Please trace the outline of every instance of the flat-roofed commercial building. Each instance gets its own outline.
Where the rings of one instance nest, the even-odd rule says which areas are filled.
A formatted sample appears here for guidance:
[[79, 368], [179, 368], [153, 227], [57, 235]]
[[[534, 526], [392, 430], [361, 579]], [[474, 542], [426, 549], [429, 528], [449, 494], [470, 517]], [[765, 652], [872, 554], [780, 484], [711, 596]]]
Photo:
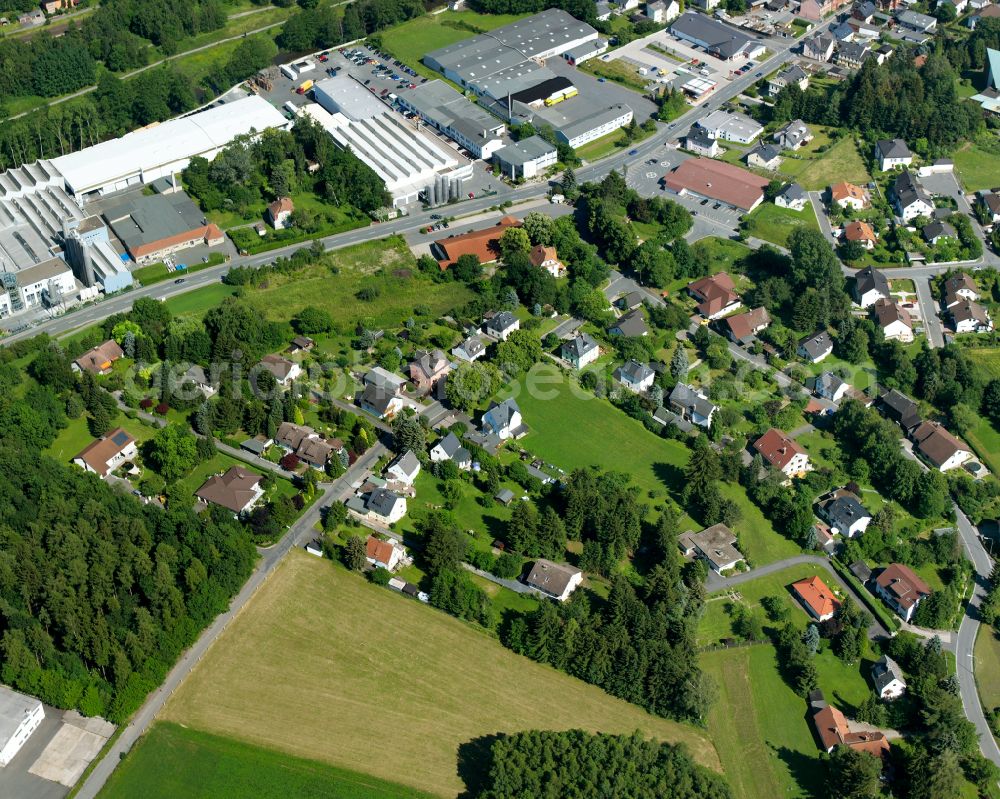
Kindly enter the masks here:
[[422, 120], [453, 140], [478, 158], [489, 160], [504, 144], [502, 137], [505, 129], [505, 124], [442, 81], [432, 80], [400, 95], [399, 102], [401, 107], [419, 116]]
[[627, 125], [632, 121], [634, 114], [632, 109], [628, 105], [618, 104], [605, 109], [590, 116], [569, 124], [557, 130], [557, 137], [572, 147], [576, 148]]
[[224, 235], [214, 223], [208, 223], [202, 213], [184, 193], [169, 195], [141, 195], [105, 210], [104, 216], [115, 235], [122, 243], [133, 260], [139, 264], [153, 263], [182, 250], [202, 244], [213, 246], [224, 242]]
[[677, 38], [703, 48], [710, 54], [724, 60], [730, 60], [742, 58], [752, 58], [764, 51], [764, 46], [737, 29], [706, 15], [686, 11], [670, 25], [670, 32]]
[[769, 180], [724, 162], [708, 158], [699, 157], [686, 160], [664, 177], [665, 188], [681, 196], [689, 195], [715, 200], [748, 213], [754, 209], [763, 201], [765, 188]]
[[237, 136], [260, 132], [268, 128], [285, 127], [288, 122], [272, 104], [259, 96], [248, 96], [183, 117], [138, 130], [71, 154], [52, 159], [52, 164], [64, 177], [66, 190], [78, 197], [103, 195], [153, 181], [182, 171], [194, 156], [202, 156], [210, 160]]
[[500, 149], [494, 156], [494, 160], [504, 174], [513, 180], [533, 178], [557, 161], [557, 148], [537, 135], [530, 137]]

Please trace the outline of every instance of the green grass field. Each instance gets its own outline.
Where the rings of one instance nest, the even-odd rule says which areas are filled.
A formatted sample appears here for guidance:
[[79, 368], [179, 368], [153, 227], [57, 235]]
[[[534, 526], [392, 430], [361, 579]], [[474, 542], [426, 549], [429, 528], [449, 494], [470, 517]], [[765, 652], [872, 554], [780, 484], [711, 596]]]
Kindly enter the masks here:
[[987, 625], [981, 625], [975, 645], [976, 671], [976, 679], [981, 701], [985, 709], [989, 711], [1000, 706], [1000, 639], [992, 628]]
[[702, 253], [710, 260], [712, 272], [733, 270], [736, 263], [750, 253], [751, 249], [746, 245], [739, 242], [717, 237], [708, 237], [698, 241], [691, 246], [697, 255]]
[[235, 293], [233, 287], [221, 283], [215, 284], [181, 294], [165, 301], [168, 308], [174, 316], [202, 316], [225, 299]]
[[975, 363], [988, 379], [996, 378], [1000, 378], [1000, 349], [996, 348], [968, 348], [963, 351], [967, 357]]
[[1000, 155], [984, 149], [973, 143], [966, 143], [953, 154], [956, 170], [966, 190], [971, 191], [994, 188], [1000, 185]]
[[744, 490], [735, 484], [721, 483], [720, 488], [723, 496], [735, 502], [741, 510], [741, 519], [736, 525], [742, 550], [755, 567], [800, 554], [801, 550], [797, 544], [777, 532], [771, 523], [757, 506], [752, 503]]
[[762, 799], [766, 797], [811, 797], [819, 794], [824, 772], [818, 761], [819, 754], [807, 716], [805, 702], [788, 687], [779, 674], [775, 650], [769, 645], [703, 653], [700, 657], [701, 666], [719, 685], [719, 696], [709, 715], [708, 731], [720, 754], [726, 776], [737, 799]]
[[750, 235], [781, 246], [786, 246], [789, 235], [797, 228], [804, 227], [815, 230], [820, 229], [811, 204], [807, 204], [803, 212], [779, 207], [771, 203], [763, 203], [746, 218], [746, 229]]
[[829, 150], [812, 158], [799, 161], [788, 158], [783, 162], [781, 172], [796, 180], [807, 190], [819, 190], [835, 182], [844, 180], [856, 183], [867, 183], [871, 178], [853, 140], [847, 136], [832, 145]]
[[[61, 430], [52, 443], [44, 452], [62, 462], [68, 462], [87, 446], [95, 440], [88, 428], [85, 414], [76, 419], [70, 419], [68, 426]], [[120, 412], [112, 422], [113, 426], [121, 426], [141, 444], [153, 436], [155, 429], [135, 420], [128, 419]]]
[[439, 14], [426, 15], [396, 26], [382, 36], [382, 49], [426, 77], [441, 78], [440, 75], [422, 64], [421, 60], [426, 53], [521, 19], [527, 15], [482, 14], [472, 11], [445, 11]]
[[164, 719], [208, 732], [368, 774], [442, 796], [454, 796], [464, 789], [457, 767], [459, 747], [487, 735], [515, 730], [580, 728], [610, 732], [640, 731], [659, 740], [683, 741], [698, 762], [719, 769], [718, 754], [708, 737], [698, 729], [654, 717], [591, 686], [507, 650], [489, 636], [454, 618], [369, 582], [331, 562], [292, 552], [202, 659], [165, 707]]
[[978, 415], [975, 426], [966, 431], [965, 437], [990, 471], [995, 475], [1000, 474], [1000, 432], [986, 419]]
[[596, 76], [601, 77], [638, 92], [644, 92], [650, 79], [646, 76], [639, 75], [637, 67], [620, 59], [605, 61], [600, 58], [594, 58], [585, 62], [580, 68], [584, 71]]
[[240, 795], [257, 799], [284, 799], [288, 796], [347, 799], [430, 799], [433, 795], [355, 772], [265, 749], [169, 723], [157, 723], [135, 746], [100, 793], [101, 799], [129, 799], [140, 795], [148, 799], [173, 799], [184, 796], [205, 799], [231, 799]]
[[[397, 325], [421, 305], [429, 307], [432, 314], [439, 314], [466, 303], [473, 295], [465, 286], [455, 283], [434, 283], [418, 274], [414, 257], [402, 239], [397, 237], [368, 243], [333, 252], [329, 258], [339, 271], [335, 274], [325, 265], [313, 265], [287, 276], [275, 275], [269, 280], [266, 288], [251, 288], [245, 296], [267, 318], [278, 321], [287, 321], [304, 307], [312, 305], [329, 311], [337, 321], [340, 329], [353, 331], [359, 321], [370, 318], [375, 325]], [[365, 302], [357, 299], [356, 294], [364, 287], [374, 287], [379, 293], [374, 300]]]

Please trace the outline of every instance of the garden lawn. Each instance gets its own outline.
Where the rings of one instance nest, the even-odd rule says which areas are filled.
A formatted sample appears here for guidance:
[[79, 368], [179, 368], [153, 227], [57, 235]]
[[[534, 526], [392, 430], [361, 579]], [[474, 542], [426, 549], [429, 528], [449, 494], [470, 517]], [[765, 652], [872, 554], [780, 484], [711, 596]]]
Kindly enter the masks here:
[[713, 236], [699, 240], [692, 245], [692, 249], [707, 256], [713, 273], [720, 271], [732, 271], [737, 263], [751, 252], [751, 248], [739, 242]]
[[[329, 312], [337, 322], [339, 328], [352, 331], [360, 321], [370, 318], [376, 326], [396, 326], [420, 305], [429, 307], [432, 314], [440, 314], [465, 304], [473, 295], [468, 288], [458, 283], [434, 283], [419, 273], [413, 256], [401, 237], [393, 237], [333, 252], [329, 257], [338, 269], [336, 275], [324, 264], [311, 265], [290, 275], [270, 276], [266, 288], [248, 288], [245, 298], [265, 316], [274, 321], [286, 321], [306, 306], [316, 306]], [[373, 288], [379, 293], [372, 301], [360, 301], [356, 295], [363, 288]]]
[[[828, 587], [838, 593], [842, 593], [841, 585], [826, 570], [811, 564], [801, 564], [759, 577], [737, 586], [733, 590], [740, 594], [739, 603], [757, 612], [766, 628], [770, 623], [759, 603], [764, 596], [777, 596], [783, 600], [782, 604], [790, 609], [792, 621], [803, 630], [812, 619], [791, 592], [789, 585], [798, 580], [818, 575]], [[733, 635], [731, 622], [732, 618], [728, 608], [733, 602], [727, 590], [711, 596], [706, 603], [705, 612], [699, 623], [697, 636], [699, 645], [710, 645]]]
[[952, 157], [955, 163], [955, 168], [967, 192], [993, 188], [1000, 185], [1000, 154], [990, 152], [973, 143], [966, 143], [959, 149], [955, 151]]
[[524, 379], [517, 385], [516, 399], [530, 432], [521, 442], [526, 449], [546, 461], [569, 472], [575, 469], [590, 466], [627, 473], [644, 493], [652, 491], [662, 495], [667, 488], [679, 491], [683, 484], [683, 469], [689, 458], [689, 451], [681, 442], [661, 438], [650, 432], [638, 421], [582, 388], [571, 378], [560, 376], [556, 383], [542, 385], [530, 392], [524, 388]]
[[295, 551], [287, 556], [215, 643], [164, 707], [165, 720], [378, 777], [442, 796], [455, 796], [464, 789], [459, 773], [460, 747], [487, 735], [531, 729], [581, 729], [614, 733], [640, 732], [656, 739], [684, 743], [696, 761], [719, 769], [716, 747], [701, 730], [655, 717], [596, 688], [512, 652], [476, 628], [346, 571], [342, 566]]
[[762, 799], [766, 797], [808, 797], [820, 795], [824, 771], [818, 760], [819, 753], [807, 715], [807, 705], [783, 680], [779, 673], [776, 652], [770, 644], [708, 652], [700, 655], [700, 665], [719, 687], [719, 695], [708, 716], [708, 731], [721, 757], [724, 771], [736, 799]]
[[184, 796], [206, 799], [229, 799], [236, 796], [252, 796], [256, 799], [284, 799], [289, 796], [334, 797], [341, 799], [429, 799], [432, 795], [356, 772], [254, 746], [169, 723], [157, 723], [141, 739], [115, 771], [100, 795], [101, 799], [128, 799], [140, 795], [148, 799], [173, 799]]
[[803, 227], [814, 230], [820, 229], [811, 203], [806, 205], [805, 209], [801, 211], [778, 207], [772, 203], [763, 203], [746, 218], [746, 229], [749, 235], [785, 247], [789, 236], [796, 228]]
[[756, 567], [797, 555], [801, 553], [800, 547], [794, 542], [778, 533], [758, 507], [751, 502], [744, 489], [737, 485], [726, 483], [720, 483], [722, 496], [735, 502], [741, 510], [741, 519], [734, 526], [738, 534], [741, 549], [750, 562]]
[[996, 378], [1000, 378], [1000, 348], [966, 348], [963, 353], [976, 364], [984, 373], [988, 379]]
[[[843, 137], [828, 150], [813, 159], [797, 161], [787, 157], [782, 164], [781, 172], [793, 178], [807, 190], [819, 190], [839, 181], [846, 181], [863, 184], [871, 180], [864, 161], [851, 137]], [[801, 166], [801, 171], [796, 171], [795, 167]]]
[[174, 316], [193, 316], [202, 317], [212, 308], [220, 304], [225, 298], [234, 295], [234, 287], [219, 283], [183, 293], [165, 301], [166, 306]]
[[964, 436], [987, 467], [995, 475], [1000, 475], [1000, 433], [985, 417], [977, 416], [975, 425], [967, 430]]
[[[45, 454], [49, 455], [62, 462], [68, 462], [95, 440], [88, 428], [86, 413], [75, 419], [69, 419], [69, 424], [59, 432], [52, 444], [45, 450]], [[123, 413], [119, 413], [112, 421], [112, 427], [121, 426], [140, 444], [153, 436], [155, 432], [154, 428], [144, 425], [139, 421], [126, 418]]]

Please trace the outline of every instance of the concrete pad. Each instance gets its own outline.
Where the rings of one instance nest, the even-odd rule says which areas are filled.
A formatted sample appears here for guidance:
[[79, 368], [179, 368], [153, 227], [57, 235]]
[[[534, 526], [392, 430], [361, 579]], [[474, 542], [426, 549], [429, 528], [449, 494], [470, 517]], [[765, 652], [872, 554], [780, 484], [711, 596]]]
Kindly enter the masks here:
[[70, 724], [64, 724], [28, 771], [32, 774], [71, 788], [77, 782], [89, 764], [100, 751], [107, 739], [106, 737]]

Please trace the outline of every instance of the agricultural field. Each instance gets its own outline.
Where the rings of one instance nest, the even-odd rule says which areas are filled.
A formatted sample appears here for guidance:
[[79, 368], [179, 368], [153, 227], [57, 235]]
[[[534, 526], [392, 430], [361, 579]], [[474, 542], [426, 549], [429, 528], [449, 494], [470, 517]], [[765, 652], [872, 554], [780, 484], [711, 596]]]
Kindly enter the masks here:
[[[369, 319], [377, 326], [397, 325], [409, 316], [417, 306], [427, 306], [432, 314], [440, 314], [465, 303], [473, 296], [469, 288], [457, 283], [433, 283], [418, 273], [415, 259], [401, 237], [394, 237], [336, 251], [326, 259], [335, 267], [336, 272], [324, 263], [311, 265], [291, 275], [275, 275], [269, 278], [266, 287], [248, 289], [245, 298], [267, 318], [285, 322], [306, 306], [316, 306], [329, 312], [338, 322], [338, 328], [352, 331], [361, 320]], [[363, 288], [373, 288], [378, 294], [371, 301], [361, 301], [355, 296]]]
[[822, 783], [823, 769], [816, 766], [818, 751], [808, 719], [806, 703], [783, 680], [779, 674], [776, 651], [769, 644], [750, 647], [706, 652], [700, 656], [701, 667], [714, 679], [719, 688], [719, 697], [709, 715], [708, 731], [720, 754], [725, 774], [737, 799], [760, 799], [764, 797], [809, 797], [817, 795]]
[[137, 744], [115, 772], [100, 795], [101, 799], [128, 799], [140, 795], [149, 799], [174, 799], [181, 796], [197, 796], [203, 799], [229, 799], [236, 796], [252, 796], [256, 799], [283, 799], [289, 796], [337, 797], [343, 799], [429, 799], [432, 795], [355, 772], [304, 759], [167, 723], [157, 723]]
[[802, 212], [779, 207], [771, 203], [763, 203], [745, 219], [745, 229], [749, 235], [783, 247], [787, 245], [788, 236], [797, 228], [803, 227], [815, 230], [819, 228], [812, 205], [808, 203]]
[[652, 716], [589, 685], [506, 650], [488, 635], [454, 618], [368, 582], [333, 563], [293, 552], [278, 568], [175, 693], [163, 711], [166, 721], [351, 770], [362, 769], [372, 776], [442, 796], [455, 796], [462, 791], [467, 747], [496, 732], [530, 729], [576, 728], [622, 733], [636, 730], [660, 740], [683, 741], [696, 760], [718, 770], [719, 754], [702, 731]]

